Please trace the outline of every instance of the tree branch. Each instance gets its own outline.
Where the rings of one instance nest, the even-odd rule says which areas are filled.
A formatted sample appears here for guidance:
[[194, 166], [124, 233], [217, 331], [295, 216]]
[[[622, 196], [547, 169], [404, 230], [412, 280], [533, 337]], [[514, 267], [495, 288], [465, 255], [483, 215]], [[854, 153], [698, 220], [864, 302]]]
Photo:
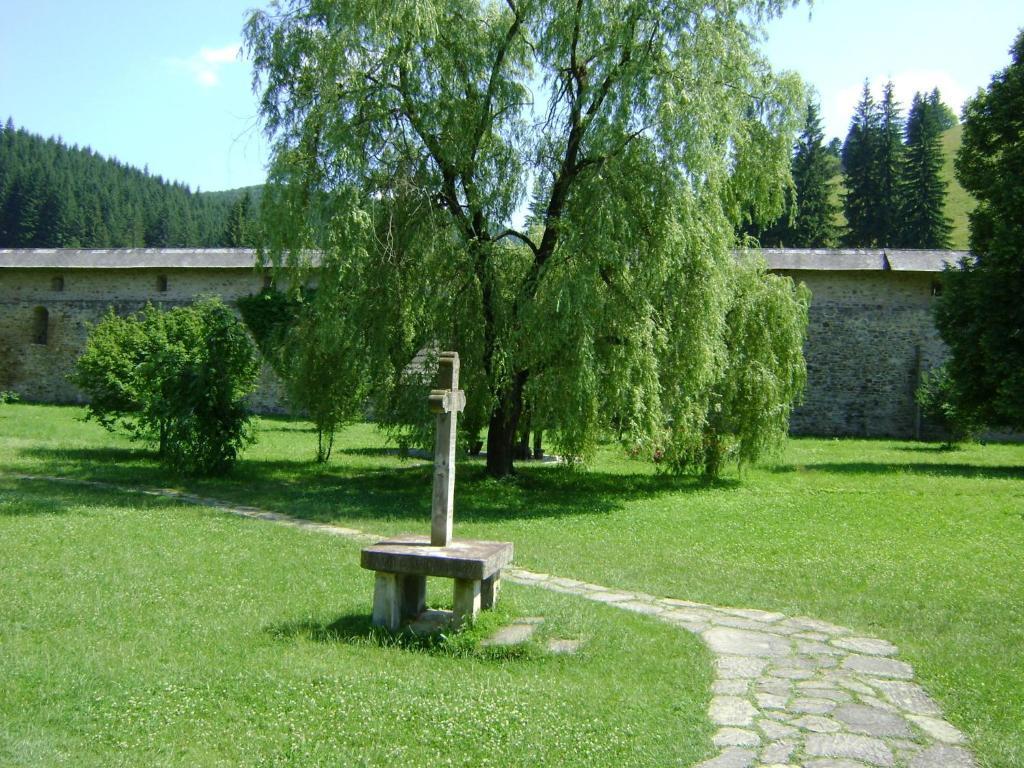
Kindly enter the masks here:
[[500, 233], [494, 237], [494, 241], [497, 242], [507, 237], [512, 237], [520, 240], [526, 244], [536, 257], [538, 250], [538, 246], [526, 235], [516, 230], [509, 228]]

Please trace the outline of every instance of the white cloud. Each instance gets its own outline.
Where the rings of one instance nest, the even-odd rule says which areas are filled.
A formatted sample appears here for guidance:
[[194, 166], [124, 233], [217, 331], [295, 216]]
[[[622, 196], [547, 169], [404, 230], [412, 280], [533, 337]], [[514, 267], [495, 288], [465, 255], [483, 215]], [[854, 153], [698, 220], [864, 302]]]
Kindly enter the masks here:
[[220, 81], [219, 75], [222, 68], [239, 63], [240, 44], [236, 43], [218, 48], [204, 48], [186, 59], [172, 59], [171, 63], [177, 68], [190, 73], [198, 84], [204, 87], [216, 87]]
[[[930, 93], [935, 87], [939, 89], [942, 99], [958, 116], [965, 101], [973, 94], [957, 82], [949, 73], [939, 70], [908, 70], [894, 74], [877, 73], [869, 78], [873, 96], [876, 101], [881, 99], [884, 86], [890, 79], [895, 87], [895, 95], [904, 118], [916, 92]], [[863, 80], [849, 85], [824, 99], [821, 106], [826, 137], [838, 136], [842, 140], [846, 135], [855, 109], [862, 96]]]

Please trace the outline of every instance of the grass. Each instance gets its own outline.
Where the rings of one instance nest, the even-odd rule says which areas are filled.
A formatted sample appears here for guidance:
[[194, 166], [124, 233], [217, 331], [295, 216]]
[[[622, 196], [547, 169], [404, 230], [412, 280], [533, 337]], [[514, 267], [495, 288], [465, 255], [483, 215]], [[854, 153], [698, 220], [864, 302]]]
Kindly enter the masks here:
[[[523, 466], [516, 480], [499, 482], [487, 479], [479, 462], [461, 462], [456, 497], [456, 535], [514, 540], [518, 565], [609, 585], [724, 605], [761, 608], [829, 620], [896, 643], [953, 722], [966, 732], [982, 766], [996, 768], [1024, 767], [1024, 588], [1019, 573], [1024, 544], [1024, 445], [973, 446], [951, 453], [926, 444], [886, 441], [794, 440], [777, 462], [712, 486], [662, 477], [608, 448], [583, 473], [552, 466]], [[189, 481], [166, 477], [148, 454], [75, 419], [80, 410], [21, 405], [0, 410], [0, 468], [147, 485], [168, 485], [385, 534], [426, 529], [429, 512], [430, 469], [422, 462], [400, 462], [368, 425], [353, 427], [340, 436], [334, 461], [324, 469], [311, 463], [315, 437], [305, 424], [264, 420], [261, 438], [229, 480]], [[518, 589], [511, 598], [525, 610], [548, 597]], [[361, 595], [350, 611], [367, 611], [368, 595]], [[627, 626], [627, 617], [613, 615], [609, 626]], [[629, 632], [654, 625], [633, 620]], [[346, 592], [340, 583], [330, 590], [338, 596]]]
[[942, 134], [942, 142], [944, 161], [941, 177], [947, 182], [947, 191], [945, 215], [952, 220], [953, 228], [951, 235], [953, 250], [967, 250], [969, 242], [969, 214], [976, 205], [975, 199], [960, 185], [955, 176], [954, 163], [956, 154], [962, 142], [963, 124], [957, 124]]
[[[704, 718], [710, 682], [709, 658], [697, 639], [606, 606], [594, 606], [536, 589], [507, 586], [497, 615], [489, 614], [470, 631], [430, 642], [389, 636], [369, 627], [370, 575], [359, 568], [357, 544], [240, 519], [162, 499], [61, 484], [0, 479], [0, 541], [5, 563], [0, 580], [0, 765], [139, 766], [337, 765], [382, 766], [689, 765], [710, 750], [710, 729]], [[511, 652], [482, 650], [477, 642], [499, 622], [524, 613], [545, 616], [540, 636], [582, 638], [586, 645], [576, 657], [551, 656], [538, 643]]]

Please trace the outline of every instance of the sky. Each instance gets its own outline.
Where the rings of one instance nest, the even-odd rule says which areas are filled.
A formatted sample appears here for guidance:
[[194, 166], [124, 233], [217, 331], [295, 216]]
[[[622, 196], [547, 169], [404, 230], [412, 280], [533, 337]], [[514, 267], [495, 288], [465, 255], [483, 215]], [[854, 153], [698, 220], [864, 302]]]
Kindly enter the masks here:
[[[251, 88], [251, 66], [240, 54], [241, 30], [250, 9], [262, 0], [0, 0], [0, 121], [11, 117], [17, 126], [45, 136], [60, 135], [64, 140], [203, 190], [219, 190], [262, 183], [269, 151], [257, 118], [258, 102]], [[1009, 63], [1008, 49], [1024, 17], [1018, 0], [818, 0], [811, 6], [799, 6], [769, 24], [763, 48], [775, 68], [797, 71], [815, 90], [821, 105], [826, 137], [844, 137], [866, 77], [879, 94], [886, 80], [894, 81], [897, 97], [906, 109], [915, 91], [939, 88], [946, 102], [959, 114], [963, 102]]]

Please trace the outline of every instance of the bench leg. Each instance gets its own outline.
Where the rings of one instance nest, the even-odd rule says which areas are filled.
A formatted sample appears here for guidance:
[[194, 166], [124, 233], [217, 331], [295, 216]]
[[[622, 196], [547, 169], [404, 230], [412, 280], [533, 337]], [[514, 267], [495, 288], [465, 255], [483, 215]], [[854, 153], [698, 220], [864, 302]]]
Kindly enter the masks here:
[[475, 619], [480, 610], [481, 602], [481, 581], [475, 580], [455, 579], [454, 590], [453, 610], [456, 622], [460, 624], [465, 621]]
[[481, 581], [481, 608], [486, 610], [494, 607], [498, 600], [500, 588], [500, 570], [490, 577]]
[[399, 574], [383, 572], [376, 572], [373, 602], [372, 625], [382, 627], [394, 632], [400, 628], [402, 617], [401, 613], [402, 599], [401, 578]]
[[402, 603], [400, 611], [403, 618], [415, 618], [425, 610], [426, 584], [426, 577], [422, 575], [406, 574], [401, 576]]

